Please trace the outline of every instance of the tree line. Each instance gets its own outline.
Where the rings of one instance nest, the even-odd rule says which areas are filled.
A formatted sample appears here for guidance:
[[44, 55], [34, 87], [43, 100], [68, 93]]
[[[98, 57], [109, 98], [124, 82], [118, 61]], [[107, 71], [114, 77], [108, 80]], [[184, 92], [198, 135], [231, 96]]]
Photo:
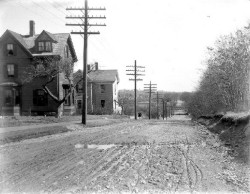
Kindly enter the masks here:
[[[134, 113], [134, 90], [127, 90], [123, 89], [125, 90], [119, 90], [118, 97], [118, 103], [122, 108], [122, 113], [126, 115], [133, 115]], [[148, 110], [149, 94], [142, 90], [138, 90], [137, 93], [137, 111], [148, 117]], [[174, 106], [179, 98], [181, 93], [175, 92], [173, 92], [159, 91], [159, 95], [161, 96], [161, 99], [159, 99], [159, 114], [162, 114], [162, 99], [164, 99], [169, 105]], [[157, 96], [155, 92], [152, 96], [151, 105], [151, 118], [157, 118]]]
[[250, 106], [249, 99], [249, 85], [250, 53], [250, 33], [248, 28], [244, 28], [233, 33], [221, 37], [215, 42], [214, 47], [207, 47], [208, 56], [205, 62], [206, 68], [202, 75], [199, 85], [196, 91], [191, 93], [183, 93], [180, 98], [185, 101], [189, 112], [192, 116], [197, 117], [204, 115], [233, 111], [233, 112], [248, 111]]

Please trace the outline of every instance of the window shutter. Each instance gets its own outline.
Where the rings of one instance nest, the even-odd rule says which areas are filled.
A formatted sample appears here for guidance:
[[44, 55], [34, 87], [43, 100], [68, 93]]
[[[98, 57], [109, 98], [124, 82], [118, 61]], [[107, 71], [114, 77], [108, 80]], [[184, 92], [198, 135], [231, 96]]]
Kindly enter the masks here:
[[14, 54], [12, 55], [16, 56], [17, 54], [17, 44], [13, 44], [13, 52]]
[[7, 78], [8, 77], [7, 68], [7, 64], [6, 64], [4, 65], [3, 66], [3, 74], [4, 76], [2, 77]]
[[7, 44], [5, 44], [3, 49], [4, 51], [4, 55], [7, 56], [8, 55], [7, 48]]
[[18, 78], [18, 65], [16, 64], [14, 64], [14, 77], [17, 78]]

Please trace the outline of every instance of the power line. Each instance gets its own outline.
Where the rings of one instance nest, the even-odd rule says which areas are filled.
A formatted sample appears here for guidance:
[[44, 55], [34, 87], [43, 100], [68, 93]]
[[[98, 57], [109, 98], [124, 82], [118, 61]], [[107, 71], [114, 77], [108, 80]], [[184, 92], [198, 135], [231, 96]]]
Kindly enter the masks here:
[[[44, 19], [45, 16], [40, 14], [38, 13], [40, 12], [35, 12], [35, 11], [25, 6], [20, 2], [15, 2], [15, 6], [14, 4], [15, 8], [17, 3], [18, 4], [27, 10], [31, 11], [32, 12], [36, 15], [39, 16]], [[48, 19], [48, 21], [52, 22], [57, 25], [59, 26], [59, 24], [53, 20], [50, 20], [52, 19], [47, 17]]]
[[144, 91], [147, 93], [149, 93], [149, 121], [151, 118], [151, 94], [155, 92], [157, 89], [157, 84], [153, 84], [152, 85], [151, 80], [149, 84], [144, 84]]
[[135, 59], [135, 64], [131, 66], [127, 66], [125, 67], [131, 68], [133, 69], [128, 69], [125, 71], [132, 72], [127, 74], [127, 75], [131, 75], [135, 77], [133, 79], [129, 79], [130, 81], [134, 81], [134, 108], [135, 120], [137, 120], [137, 104], [136, 106], [137, 102], [136, 98], [137, 96], [137, 81], [142, 81], [142, 79], [137, 77], [139, 76], [143, 76], [146, 75], [139, 72], [145, 72], [145, 70], [141, 70], [145, 68], [145, 66], [137, 66], [136, 61]]
[[64, 21], [65, 23], [64, 19], [63, 21], [62, 18], [59, 17], [52, 12], [51, 12], [40, 5], [32, 0], [31, 1], [32, 3], [43, 9], [52, 15], [56, 17], [60, 20], [61, 20], [64, 25]]
[[[100, 32], [94, 31], [88, 31], [88, 28], [91, 27], [91, 23], [89, 23], [89, 20], [94, 19], [106, 19], [106, 17], [104, 16], [88, 16], [89, 10], [103, 11], [107, 9], [103, 8], [90, 8], [89, 9], [87, 0], [85, 0], [85, 6], [82, 8], [66, 8], [66, 10], [72, 10], [84, 12], [82, 16], [66, 16], [66, 19], [81, 19], [82, 21], [81, 27], [83, 23], [84, 28], [82, 33], [82, 31], [72, 31], [71, 34], [77, 34], [84, 35], [84, 40], [83, 59], [83, 83], [82, 108], [82, 123], [86, 125], [87, 111], [87, 59], [88, 39], [88, 35], [96, 34], [100, 34]], [[96, 24], [95, 26], [103, 26], [105, 25], [100, 25]], [[72, 26], [72, 24], [70, 25], [66, 23], [67, 26]], [[76, 24], [76, 26], [80, 26], [78, 25]]]

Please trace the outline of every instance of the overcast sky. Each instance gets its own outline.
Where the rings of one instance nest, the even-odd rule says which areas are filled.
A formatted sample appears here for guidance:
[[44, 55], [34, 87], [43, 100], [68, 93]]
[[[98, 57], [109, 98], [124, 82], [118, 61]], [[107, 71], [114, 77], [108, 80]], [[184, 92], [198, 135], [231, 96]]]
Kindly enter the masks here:
[[[89, 15], [106, 15], [107, 20], [95, 20], [92, 22], [106, 23], [107, 27], [96, 27], [90, 29], [100, 31], [100, 35], [89, 36], [88, 63], [98, 62], [101, 69], [118, 69], [121, 80], [119, 86], [120, 89], [133, 89], [134, 85], [126, 74], [126, 65], [133, 65], [135, 60], [137, 60], [137, 65], [146, 66], [146, 76], [143, 77], [143, 82], [138, 82], [138, 88], [143, 90], [143, 84], [149, 83], [149, 80], [158, 85], [158, 90], [175, 91], [192, 91], [196, 89], [201, 72], [204, 67], [203, 61], [206, 55], [206, 47], [212, 45], [220, 35], [228, 34], [247, 25], [250, 20], [250, 0], [88, 0], [89, 7], [106, 7], [107, 11], [91, 11]], [[65, 26], [65, 23], [77, 23], [81, 21], [77, 20], [71, 20], [65, 19], [65, 15], [81, 15], [81, 13], [76, 11], [65, 11], [66, 7], [84, 6], [84, 0], [0, 0], [0, 33], [1, 35], [8, 29], [21, 34], [29, 34], [29, 20], [34, 20], [37, 34], [44, 30], [54, 33], [71, 32], [71, 30], [79, 31], [81, 28]], [[76, 64], [75, 70], [83, 68], [83, 38], [79, 35], [71, 35], [72, 37], [77, 56], [79, 60]]]

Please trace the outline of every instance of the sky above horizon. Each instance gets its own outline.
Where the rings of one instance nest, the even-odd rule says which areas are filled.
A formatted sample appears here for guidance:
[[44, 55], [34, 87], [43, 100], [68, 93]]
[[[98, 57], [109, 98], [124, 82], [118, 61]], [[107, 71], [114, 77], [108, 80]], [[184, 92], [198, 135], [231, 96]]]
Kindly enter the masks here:
[[[145, 76], [142, 77], [144, 81], [138, 82], [138, 88], [143, 90], [143, 84], [148, 84], [150, 80], [152, 83], [157, 84], [158, 90], [173, 91], [194, 91], [198, 84], [202, 71], [205, 68], [204, 61], [206, 57], [206, 48], [213, 45], [220, 36], [228, 34], [247, 25], [250, 21], [250, 0], [156, 0], [152, 1], [146, 0], [88, 0], [89, 7], [105, 7], [107, 11], [91, 11], [89, 15], [105, 15], [107, 20], [93, 20], [93, 23], [105, 23], [107, 27], [91, 27], [91, 31], [100, 31], [100, 35], [93, 35], [89, 36], [88, 47], [88, 64], [98, 62], [101, 69], [118, 69], [120, 78], [119, 89], [134, 89], [134, 83], [129, 80], [130, 76], [126, 75], [126, 66], [133, 65], [136, 59], [138, 65], [145, 66]], [[80, 20], [73, 20], [65, 19], [66, 15], [83, 15], [78, 11], [66, 11], [66, 7], [84, 7], [84, 0], [0, 0], [0, 36], [8, 29], [24, 35], [29, 33], [29, 20], [34, 20], [36, 34], [40, 34], [43, 29], [52, 33], [59, 33], [83, 30], [78, 27], [65, 26], [65, 23], [80, 23]], [[78, 59], [78, 61], [75, 65], [75, 71], [83, 68], [83, 38], [79, 35], [71, 35]]]

